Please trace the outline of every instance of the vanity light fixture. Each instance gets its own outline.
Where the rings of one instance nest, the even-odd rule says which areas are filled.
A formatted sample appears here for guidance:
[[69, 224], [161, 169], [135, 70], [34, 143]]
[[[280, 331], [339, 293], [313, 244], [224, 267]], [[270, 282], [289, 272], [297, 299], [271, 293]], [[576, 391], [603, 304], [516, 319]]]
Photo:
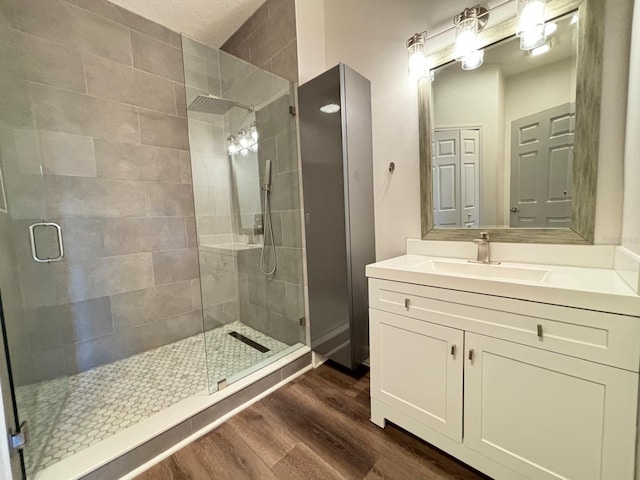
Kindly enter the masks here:
[[454, 23], [456, 30], [456, 37], [454, 51], [454, 55], [455, 59], [462, 62], [462, 68], [466, 70], [475, 69], [482, 65], [484, 54], [483, 50], [479, 48], [479, 43], [478, 34], [484, 27], [488, 20], [488, 10], [479, 5], [473, 7], [467, 8], [462, 12], [454, 17]]
[[517, 0], [517, 13], [518, 21], [516, 34], [520, 39], [520, 48], [523, 50], [531, 50], [544, 44], [546, 40], [546, 32], [544, 19], [545, 11], [545, 0]]
[[429, 70], [428, 68], [425, 49], [427, 36], [427, 31], [422, 31], [424, 32], [414, 34], [412, 37], [407, 40], [406, 45], [409, 57], [408, 58], [409, 75], [411, 79], [417, 80], [427, 75]]
[[228, 144], [228, 153], [232, 156], [239, 154], [244, 157], [248, 156], [250, 151], [254, 152], [258, 152], [258, 131], [255, 123], [253, 123], [249, 129], [241, 129], [236, 135], [231, 135], [227, 138]]

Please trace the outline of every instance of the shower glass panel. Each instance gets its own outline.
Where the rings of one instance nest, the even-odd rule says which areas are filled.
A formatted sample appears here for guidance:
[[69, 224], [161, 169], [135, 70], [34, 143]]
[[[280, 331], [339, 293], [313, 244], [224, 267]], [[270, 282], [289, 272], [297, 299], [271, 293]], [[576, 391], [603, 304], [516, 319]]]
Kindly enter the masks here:
[[[19, 58], [19, 35], [11, 26], [8, 19], [0, 11], [0, 294], [2, 302], [2, 319], [7, 350], [9, 350], [12, 369], [0, 373], [6, 378], [2, 385], [12, 393], [17, 415], [8, 426], [15, 432], [21, 423], [26, 422], [31, 440], [30, 448], [12, 455], [13, 474], [19, 479], [21, 469], [29, 476], [40, 468], [58, 418], [67, 398], [69, 387], [63, 338], [57, 324], [49, 321], [50, 312], [58, 303], [55, 285], [56, 278], [55, 263], [41, 263], [34, 261], [33, 255], [42, 259], [59, 257], [57, 231], [45, 226], [32, 227], [37, 251], [30, 248], [29, 227], [48, 219], [42, 161], [38, 154], [36, 125], [30, 101], [27, 82], [23, 81], [29, 60]], [[14, 411], [5, 404], [5, 412]], [[0, 353], [4, 350], [0, 341]]]
[[294, 105], [293, 83], [220, 50], [214, 49], [183, 35], [183, 48], [200, 273], [209, 386], [212, 393], [302, 346], [305, 341], [300, 192], [295, 118], [290, 107]]

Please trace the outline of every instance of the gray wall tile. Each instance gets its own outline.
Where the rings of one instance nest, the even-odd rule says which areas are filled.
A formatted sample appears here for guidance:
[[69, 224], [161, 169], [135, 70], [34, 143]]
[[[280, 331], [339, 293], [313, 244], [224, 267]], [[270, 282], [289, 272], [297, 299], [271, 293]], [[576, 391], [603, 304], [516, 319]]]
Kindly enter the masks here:
[[180, 46], [180, 35], [177, 33], [161, 25], [105, 0], [66, 0], [70, 3], [96, 14], [114, 21], [130, 28], [146, 34], [171, 45], [176, 46]]
[[156, 323], [147, 323], [119, 332], [114, 337], [113, 345], [114, 359], [120, 359], [156, 348], [159, 346]]
[[295, 45], [296, 38], [295, 7], [293, 0], [279, 0], [275, 1], [266, 1], [225, 43], [221, 49], [264, 69], [282, 76], [293, 82], [297, 82], [298, 78], [297, 53]]
[[99, 55], [122, 63], [131, 64], [131, 47], [129, 30], [123, 26], [92, 14], [60, 0], [7, 0], [17, 6], [9, 11], [13, 14], [12, 23], [16, 29], [42, 37], [73, 49], [77, 49], [83, 52]]
[[280, 9], [264, 23], [260, 25], [249, 39], [249, 45], [251, 62], [257, 65], [264, 63], [268, 58], [272, 57], [291, 42], [296, 39], [295, 20], [295, 11], [293, 3], [291, 3], [285, 7]]
[[59, 175], [89, 177], [96, 177], [96, 165], [94, 155], [92, 139], [89, 137], [54, 132], [40, 131], [38, 137], [41, 157], [43, 164], [43, 173], [51, 175]]
[[178, 116], [186, 118], [187, 116], [186, 90], [184, 84], [175, 83], [174, 86], [175, 92], [176, 112]]
[[183, 280], [190, 280], [199, 276], [197, 253], [195, 249], [183, 249], [170, 251], [153, 253], [153, 262], [154, 278], [157, 285], [177, 282]]
[[298, 161], [296, 132], [295, 129], [278, 134], [276, 138], [277, 146], [277, 167], [278, 173], [283, 173], [300, 169], [299, 168]]
[[184, 226], [184, 219], [179, 217], [144, 217], [142, 218], [116, 218], [106, 219], [102, 222], [101, 231], [103, 238], [104, 250], [107, 255], [118, 255], [169, 250], [186, 248], [186, 232]]
[[293, 41], [277, 53], [271, 58], [271, 67], [269, 71], [286, 79], [293, 81], [297, 81], [298, 75], [298, 68], [297, 45], [297, 41]]
[[85, 64], [88, 93], [101, 98], [122, 102], [174, 115], [176, 114], [176, 103], [174, 85], [173, 81], [148, 73], [96, 56], [85, 56]]
[[186, 184], [192, 184], [192, 174], [191, 159], [189, 151], [180, 151], [179, 153], [180, 169], [181, 183]]
[[111, 335], [100, 337], [77, 343], [65, 347], [67, 359], [67, 367], [69, 374], [79, 373], [96, 367], [103, 364], [112, 362], [114, 360], [113, 347], [115, 341], [115, 337]]
[[102, 297], [81, 302], [64, 305], [60, 308], [61, 326], [64, 333], [66, 343], [72, 343], [102, 336], [112, 333], [114, 330], [112, 318], [110, 301], [109, 297]]
[[191, 185], [173, 184], [162, 184], [146, 183], [144, 186], [144, 193], [146, 200], [146, 206], [148, 215], [153, 216], [176, 216], [185, 217], [194, 215], [194, 209], [192, 189]]
[[147, 181], [152, 182], [161, 182], [180, 183], [182, 178], [180, 162], [180, 151], [164, 148], [126, 143], [117, 143], [101, 140], [95, 140], [94, 144], [98, 177], [106, 178]]
[[302, 248], [301, 225], [301, 214], [300, 210], [292, 210], [290, 211], [281, 211], [283, 235], [283, 241], [282, 246], [289, 247], [295, 247]]
[[292, 210], [300, 208], [299, 178], [297, 170], [285, 173], [272, 175], [272, 184], [271, 197], [272, 207], [274, 211], [285, 210]]
[[111, 308], [115, 328], [120, 331], [139, 325], [151, 322], [156, 322], [166, 317], [178, 315], [191, 312], [195, 308], [192, 308], [192, 280], [184, 281], [141, 290], [123, 293], [111, 297]]
[[86, 89], [82, 54], [30, 34], [21, 33], [18, 37], [18, 60], [20, 67], [15, 70], [17, 77], [23, 79], [84, 93]]
[[136, 68], [168, 78], [184, 84], [184, 73], [182, 59], [182, 53], [180, 49], [172, 47], [153, 38], [137, 32], [131, 32], [131, 39], [133, 54], [133, 63]]
[[77, 302], [90, 299], [114, 295], [121, 293], [148, 288], [154, 286], [152, 254], [137, 254], [112, 257], [97, 258], [78, 262], [60, 263], [53, 266], [53, 280], [58, 287], [58, 299], [61, 304]]
[[107, 101], [98, 98], [35, 84], [30, 84], [30, 91], [31, 97], [35, 108], [37, 125], [39, 129], [85, 135], [125, 142], [135, 142], [139, 141], [138, 120], [138, 115], [135, 107]]
[[160, 345], [171, 343], [194, 335], [203, 332], [203, 322], [202, 311], [194, 311], [186, 314], [170, 317], [159, 321], [157, 325], [158, 339]]
[[145, 144], [178, 149], [183, 150], [188, 150], [189, 146], [188, 127], [186, 118], [168, 115], [148, 110], [139, 110], [141, 137], [141, 143]]
[[109, 217], [132, 216], [145, 216], [145, 196], [138, 183], [134, 182], [75, 177], [51, 176], [45, 176], [44, 181], [48, 204], [49, 216], [57, 217], [72, 216], [98, 216]]

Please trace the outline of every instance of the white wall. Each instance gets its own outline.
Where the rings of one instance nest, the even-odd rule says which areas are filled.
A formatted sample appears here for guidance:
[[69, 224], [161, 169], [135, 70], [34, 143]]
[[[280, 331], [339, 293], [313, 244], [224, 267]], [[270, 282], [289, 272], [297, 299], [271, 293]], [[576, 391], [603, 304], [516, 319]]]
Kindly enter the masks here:
[[[391, 2], [387, 0], [325, 0], [325, 64], [329, 68], [343, 61], [371, 81], [372, 91], [374, 196], [376, 231], [376, 257], [382, 259], [404, 254], [406, 237], [416, 238], [420, 236], [417, 85], [408, 79], [405, 40], [415, 33], [427, 29], [430, 7], [424, 0], [403, 0]], [[393, 175], [387, 170], [391, 161], [397, 165]]]
[[633, 31], [629, 80], [628, 110], [627, 114], [626, 139], [624, 171], [624, 201], [622, 245], [640, 255], [640, 2], [636, 2], [633, 17]]
[[[432, 34], [451, 25], [451, 18], [470, 3], [464, 0], [299, 0], [296, 4], [311, 3], [297, 13], [299, 23], [305, 11], [314, 15], [304, 19], [305, 23], [324, 22], [325, 65], [318, 59], [322, 48], [306, 39], [306, 29], [298, 27], [298, 53], [302, 60], [307, 54], [315, 56], [313, 68], [306, 68], [304, 74], [311, 77], [342, 60], [372, 81], [375, 216], [376, 224], [376, 251], [378, 260], [405, 253], [405, 238], [420, 238], [420, 222], [418, 132], [416, 86], [408, 81], [405, 41], [413, 34], [426, 29]], [[601, 139], [596, 218], [596, 243], [619, 244], [621, 239], [624, 141], [626, 98], [628, 75], [631, 0], [606, 0], [606, 9], [603, 107], [601, 114]], [[395, 174], [388, 174], [389, 161], [397, 162]], [[310, 33], [317, 40], [321, 27], [316, 24]], [[324, 2], [324, 19], [317, 13]], [[488, 1], [490, 8], [500, 1]]]
[[324, 8], [324, 0], [295, 0], [298, 57], [299, 83], [302, 84], [318, 75], [326, 70], [325, 59], [325, 31]]
[[463, 71], [458, 64], [452, 64], [438, 72], [432, 85], [434, 108], [434, 127], [439, 129], [481, 126], [480, 149], [480, 226], [493, 226], [503, 224], [503, 181], [504, 145], [503, 112], [504, 96], [503, 79], [499, 65], [486, 65], [479, 69], [470, 71]]

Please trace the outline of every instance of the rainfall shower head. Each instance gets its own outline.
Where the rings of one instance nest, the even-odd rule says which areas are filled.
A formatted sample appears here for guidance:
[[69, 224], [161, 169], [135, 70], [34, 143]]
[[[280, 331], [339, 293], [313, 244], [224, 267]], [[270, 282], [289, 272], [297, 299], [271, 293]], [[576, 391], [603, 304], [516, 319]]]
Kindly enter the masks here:
[[212, 95], [198, 95], [191, 103], [188, 108], [189, 111], [208, 113], [221, 115], [224, 114], [232, 108], [237, 107], [245, 109], [252, 113], [255, 107], [245, 105], [233, 100], [223, 98]]

